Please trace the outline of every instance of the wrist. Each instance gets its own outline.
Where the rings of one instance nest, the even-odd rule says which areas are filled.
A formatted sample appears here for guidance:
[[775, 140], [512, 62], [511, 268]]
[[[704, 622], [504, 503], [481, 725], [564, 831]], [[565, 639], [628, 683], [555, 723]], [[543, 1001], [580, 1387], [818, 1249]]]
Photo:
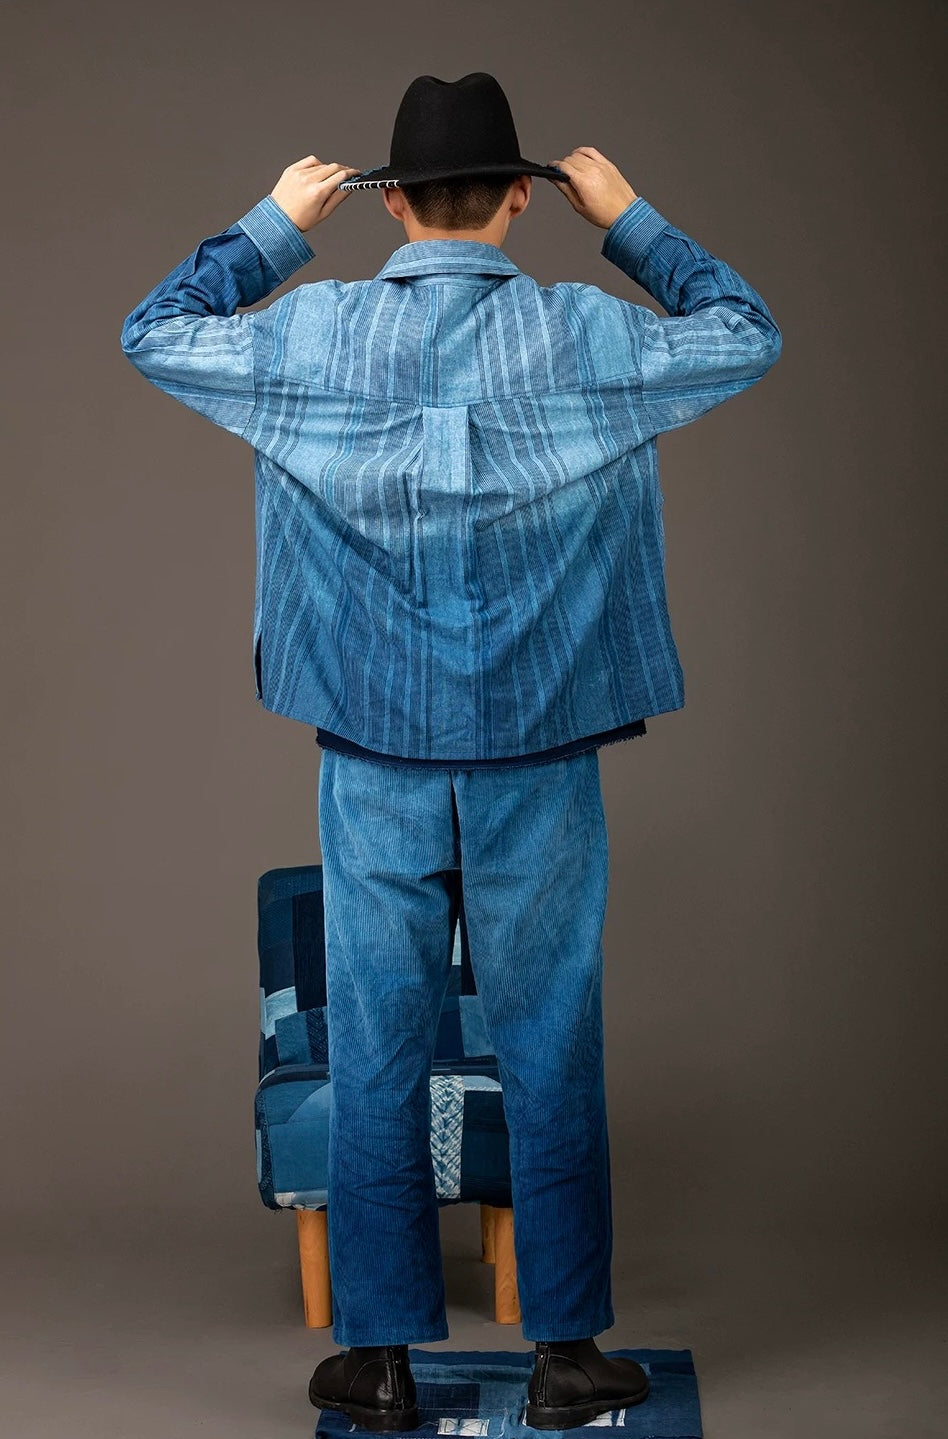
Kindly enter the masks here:
[[270, 191], [270, 197], [279, 207], [289, 220], [294, 224], [301, 234], [306, 234], [301, 223], [301, 218], [294, 211], [293, 205], [289, 204], [274, 191]]
[[608, 216], [603, 222], [602, 227], [609, 230], [615, 222], [629, 207], [639, 196], [629, 187], [628, 195], [621, 204], [611, 210]]

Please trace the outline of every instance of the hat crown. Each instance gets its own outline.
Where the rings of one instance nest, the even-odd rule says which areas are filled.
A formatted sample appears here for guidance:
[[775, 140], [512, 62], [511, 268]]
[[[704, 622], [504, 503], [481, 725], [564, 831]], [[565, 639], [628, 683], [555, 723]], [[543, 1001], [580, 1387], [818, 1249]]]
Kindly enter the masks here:
[[429, 74], [416, 77], [407, 88], [395, 117], [389, 161], [393, 167], [435, 169], [518, 162], [521, 158], [518, 139], [508, 99], [496, 78], [485, 72], [472, 72], [451, 83]]

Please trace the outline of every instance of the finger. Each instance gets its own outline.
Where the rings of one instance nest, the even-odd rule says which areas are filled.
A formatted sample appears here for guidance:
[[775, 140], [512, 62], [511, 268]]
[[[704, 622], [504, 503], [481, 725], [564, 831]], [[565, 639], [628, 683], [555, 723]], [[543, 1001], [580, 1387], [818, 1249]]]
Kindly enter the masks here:
[[563, 188], [566, 184], [574, 188], [570, 173], [576, 169], [568, 157], [566, 159], [547, 162], [563, 170], [567, 177], [566, 181], [560, 181], [554, 180], [553, 183], [559, 188]]
[[342, 181], [358, 173], [358, 170], [352, 167], [340, 166], [322, 173], [314, 173], [311, 183], [315, 189], [333, 189]]
[[574, 150], [567, 159], [564, 168], [575, 170], [578, 174], [588, 174], [593, 167], [593, 159], [579, 150]]
[[340, 204], [348, 198], [351, 192], [337, 190], [325, 199], [319, 208], [318, 217], [318, 222], [329, 216]]
[[337, 187], [341, 181], [360, 172], [356, 167], [341, 166], [335, 168], [323, 175], [315, 175], [312, 183], [315, 189], [323, 188], [332, 189]]

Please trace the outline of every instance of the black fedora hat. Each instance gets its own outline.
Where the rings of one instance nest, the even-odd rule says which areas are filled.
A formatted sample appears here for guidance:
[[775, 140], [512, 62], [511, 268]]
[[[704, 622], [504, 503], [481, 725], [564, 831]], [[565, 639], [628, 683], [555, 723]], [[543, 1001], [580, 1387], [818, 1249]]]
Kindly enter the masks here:
[[389, 164], [366, 170], [341, 182], [338, 188], [344, 191], [398, 186], [421, 181], [470, 176], [531, 174], [557, 181], [568, 181], [568, 176], [557, 167], [539, 164], [522, 157], [509, 102], [497, 79], [486, 72], [472, 72], [451, 83], [427, 74], [413, 80], [403, 96], [394, 123]]

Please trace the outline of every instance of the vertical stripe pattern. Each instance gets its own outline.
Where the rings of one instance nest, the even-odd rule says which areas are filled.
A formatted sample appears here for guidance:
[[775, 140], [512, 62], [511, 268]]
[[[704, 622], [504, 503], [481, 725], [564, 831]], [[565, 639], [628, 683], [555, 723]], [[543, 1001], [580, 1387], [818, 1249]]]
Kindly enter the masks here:
[[662, 304], [666, 316], [582, 282], [540, 286], [495, 245], [469, 240], [427, 239], [401, 245], [373, 279], [303, 283], [265, 308], [240, 314], [315, 257], [309, 242], [268, 194], [223, 233], [207, 238], [122, 323], [122, 349], [149, 381], [249, 443], [254, 449], [257, 559], [253, 630], [256, 694], [265, 707], [386, 755], [456, 762], [531, 754], [684, 705], [684, 680], [669, 618], [656, 435], [691, 421], [758, 380], [780, 355], [781, 334], [762, 299], [746, 281], [637, 197], [605, 233], [601, 254]]

